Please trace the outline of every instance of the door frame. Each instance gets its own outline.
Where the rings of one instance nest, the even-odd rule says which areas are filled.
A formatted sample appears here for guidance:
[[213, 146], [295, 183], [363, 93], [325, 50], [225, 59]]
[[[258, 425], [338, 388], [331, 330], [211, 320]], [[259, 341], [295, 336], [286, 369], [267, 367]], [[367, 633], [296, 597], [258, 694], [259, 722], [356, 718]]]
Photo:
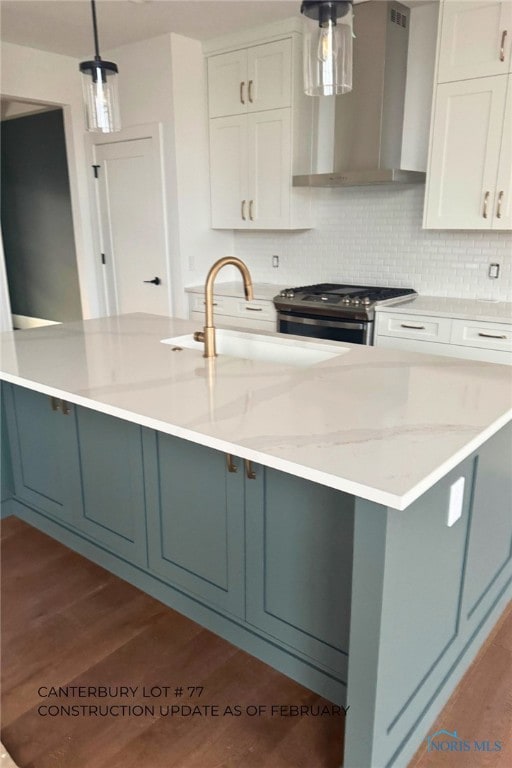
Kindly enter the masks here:
[[107, 315], [116, 314], [115, 299], [115, 277], [111, 278], [107, 266], [100, 261], [104, 246], [100, 216], [100, 192], [98, 183], [93, 172], [93, 167], [96, 163], [96, 147], [103, 145], [148, 138], [152, 140], [153, 158], [159, 184], [165, 257], [165, 286], [169, 311], [169, 316], [173, 315], [173, 307], [172, 286], [173, 278], [170, 260], [170, 245], [167, 215], [167, 196], [166, 191], [163, 146], [163, 134], [162, 123], [156, 122], [127, 127], [114, 134], [99, 134], [91, 133], [86, 135], [86, 149], [87, 159], [91, 169], [89, 176], [89, 188], [92, 212], [91, 220], [94, 248], [101, 277], [99, 284]]

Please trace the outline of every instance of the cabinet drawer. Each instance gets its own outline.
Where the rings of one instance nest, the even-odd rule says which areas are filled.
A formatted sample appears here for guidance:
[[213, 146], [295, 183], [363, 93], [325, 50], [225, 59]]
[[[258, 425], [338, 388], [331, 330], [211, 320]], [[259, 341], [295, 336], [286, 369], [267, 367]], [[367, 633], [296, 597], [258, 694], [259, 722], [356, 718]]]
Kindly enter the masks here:
[[[205, 308], [205, 303], [204, 294], [192, 296], [191, 305], [191, 311], [201, 312], [204, 316]], [[225, 313], [227, 310], [225, 297], [214, 296], [214, 313]]]
[[243, 300], [238, 300], [236, 307], [236, 314], [241, 317], [250, 317], [255, 319], [271, 321], [275, 321], [276, 317], [276, 311], [272, 302], [260, 301], [255, 300], [247, 302]]
[[451, 342], [455, 344], [494, 350], [512, 351], [512, 325], [504, 323], [491, 323], [475, 321], [457, 320], [453, 320]]
[[428, 316], [399, 314], [377, 313], [376, 330], [377, 335], [391, 336], [400, 338], [417, 339], [442, 343], [450, 343], [451, 327], [452, 321], [448, 318], [437, 318]]

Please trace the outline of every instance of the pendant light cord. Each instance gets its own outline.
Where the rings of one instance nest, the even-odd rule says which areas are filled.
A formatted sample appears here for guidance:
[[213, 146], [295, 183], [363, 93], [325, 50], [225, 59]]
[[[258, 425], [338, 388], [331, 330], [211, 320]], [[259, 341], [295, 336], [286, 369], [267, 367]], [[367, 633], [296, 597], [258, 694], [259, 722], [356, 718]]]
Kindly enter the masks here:
[[99, 53], [99, 45], [97, 24], [95, 0], [91, 0], [91, 5], [93, 25], [94, 40], [95, 50], [95, 60], [100, 61], [101, 57]]

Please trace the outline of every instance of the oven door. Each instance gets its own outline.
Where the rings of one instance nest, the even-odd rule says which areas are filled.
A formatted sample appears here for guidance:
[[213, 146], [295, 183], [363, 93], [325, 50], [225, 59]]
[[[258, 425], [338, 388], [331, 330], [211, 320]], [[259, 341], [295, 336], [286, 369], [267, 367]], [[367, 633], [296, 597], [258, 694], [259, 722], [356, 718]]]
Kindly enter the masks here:
[[341, 320], [314, 315], [302, 315], [278, 311], [277, 316], [277, 330], [282, 333], [336, 341], [370, 345], [373, 340], [373, 323], [368, 321], [361, 321]]

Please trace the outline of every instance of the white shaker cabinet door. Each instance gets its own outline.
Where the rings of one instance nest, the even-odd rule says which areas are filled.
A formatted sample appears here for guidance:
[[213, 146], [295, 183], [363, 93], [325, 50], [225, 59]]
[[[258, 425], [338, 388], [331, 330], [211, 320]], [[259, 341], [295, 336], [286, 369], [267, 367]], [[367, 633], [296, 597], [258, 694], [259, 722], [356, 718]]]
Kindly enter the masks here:
[[510, 71], [512, 28], [512, 3], [508, 0], [446, 0], [443, 7], [442, 28], [439, 59], [438, 82], [446, 82], [506, 73]]
[[286, 108], [256, 113], [248, 115], [249, 181], [250, 200], [249, 205], [249, 227], [256, 229], [274, 229], [290, 227], [291, 159], [291, 121], [290, 110]]
[[425, 227], [441, 229], [488, 229], [492, 228], [496, 199], [496, 184], [502, 136], [505, 101], [508, 76], [496, 76], [439, 85], [437, 90], [426, 204]]
[[503, 125], [503, 133], [496, 189], [496, 195], [493, 224], [493, 229], [512, 229], [512, 76], [508, 77], [508, 86], [505, 110], [505, 119]]
[[208, 62], [208, 86], [209, 114], [210, 118], [247, 113], [248, 98], [247, 57], [247, 50], [239, 50], [209, 57]]
[[210, 175], [211, 197], [211, 228], [241, 229], [248, 226], [249, 216], [249, 206], [247, 180], [247, 115], [218, 118], [210, 121]]
[[249, 112], [259, 111], [291, 106], [291, 68], [292, 42], [290, 38], [255, 46], [248, 49], [248, 88], [247, 95]]

